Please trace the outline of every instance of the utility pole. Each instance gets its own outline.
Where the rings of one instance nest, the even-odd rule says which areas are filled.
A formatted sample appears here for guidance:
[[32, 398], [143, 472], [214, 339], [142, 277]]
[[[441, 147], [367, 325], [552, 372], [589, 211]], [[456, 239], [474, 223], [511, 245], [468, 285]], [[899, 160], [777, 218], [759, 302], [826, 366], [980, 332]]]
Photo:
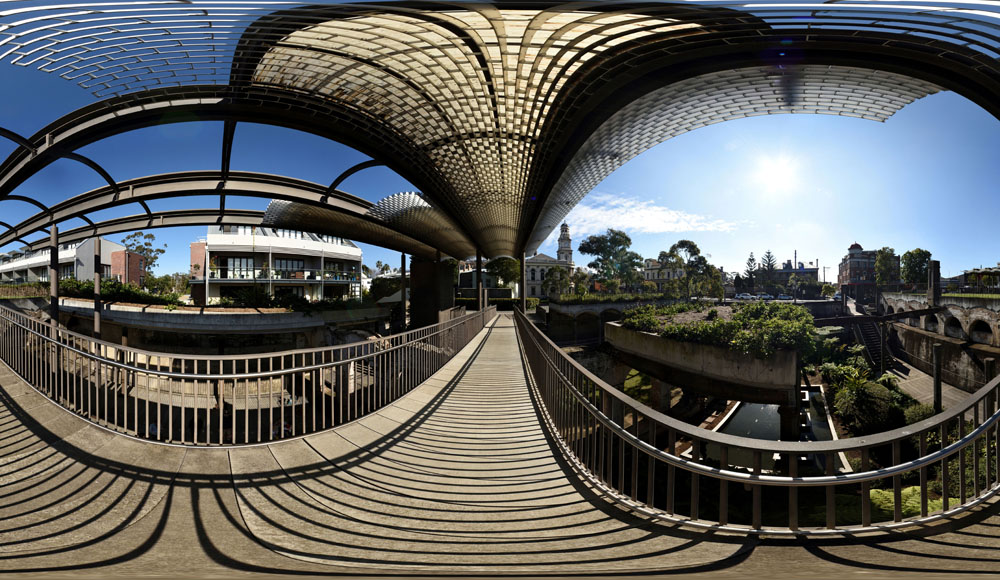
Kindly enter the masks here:
[[822, 268], [823, 272], [823, 283], [825, 283], [825, 274], [826, 270], [830, 268], [830, 267], [825, 266]]

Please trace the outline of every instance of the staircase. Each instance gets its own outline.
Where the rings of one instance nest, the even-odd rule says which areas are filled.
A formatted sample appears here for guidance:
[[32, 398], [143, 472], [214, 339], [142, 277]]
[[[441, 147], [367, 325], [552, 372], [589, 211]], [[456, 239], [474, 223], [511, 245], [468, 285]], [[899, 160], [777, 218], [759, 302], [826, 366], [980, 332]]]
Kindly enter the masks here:
[[878, 374], [880, 369], [890, 367], [889, 363], [882, 367], [883, 358], [889, 355], [882, 351], [881, 335], [876, 324], [871, 322], [866, 322], [855, 325], [855, 335], [861, 344], [864, 344], [868, 358], [872, 366], [872, 374]]
[[[891, 355], [887, 352], [883, 352], [882, 345], [881, 335], [877, 324], [872, 322], [860, 322], [853, 325], [855, 338], [858, 343], [864, 345], [867, 357], [872, 366], [872, 374], [879, 373], [880, 369], [884, 368], [888, 369], [891, 365], [890, 364]], [[867, 307], [857, 302], [855, 309], [859, 314], [874, 314], [874, 308]], [[886, 363], [883, 368], [883, 357]]]

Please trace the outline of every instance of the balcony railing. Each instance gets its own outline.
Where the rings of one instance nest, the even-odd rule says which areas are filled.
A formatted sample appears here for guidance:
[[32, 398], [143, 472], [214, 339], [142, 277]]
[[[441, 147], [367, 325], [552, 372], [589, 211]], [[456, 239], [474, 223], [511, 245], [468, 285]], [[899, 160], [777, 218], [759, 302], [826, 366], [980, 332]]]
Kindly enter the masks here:
[[[548, 425], [566, 455], [577, 464], [578, 471], [615, 500], [648, 515], [696, 527], [768, 534], [837, 534], [889, 529], [923, 524], [960, 513], [986, 501], [1000, 490], [1000, 412], [997, 407], [1000, 377], [995, 378], [950, 410], [906, 427], [869, 436], [822, 442], [769, 441], [739, 437], [697, 428], [644, 405], [603, 382], [565, 354], [519, 312], [515, 312], [517, 330]], [[882, 488], [892, 495], [892, 513], [882, 522], [871, 505], [871, 489]], [[903, 484], [917, 489], [918, 513], [904, 517]], [[837, 456], [848, 456], [857, 462], [857, 472], [837, 469]]]
[[219, 269], [209, 272], [210, 280], [255, 280], [259, 281], [278, 280], [294, 280], [334, 282], [358, 282], [360, 278], [358, 272], [336, 270], [302, 269], [287, 270], [265, 269]]
[[470, 341], [497, 314], [494, 307], [431, 326], [369, 341], [339, 346], [250, 355], [218, 356], [194, 356], [145, 351], [105, 342], [62, 329], [0, 306], [0, 356], [20, 377], [56, 403], [90, 421], [123, 434], [166, 443], [198, 446], [247, 444], [284, 439], [324, 430], [356, 419], [384, 407], [428, 379]]

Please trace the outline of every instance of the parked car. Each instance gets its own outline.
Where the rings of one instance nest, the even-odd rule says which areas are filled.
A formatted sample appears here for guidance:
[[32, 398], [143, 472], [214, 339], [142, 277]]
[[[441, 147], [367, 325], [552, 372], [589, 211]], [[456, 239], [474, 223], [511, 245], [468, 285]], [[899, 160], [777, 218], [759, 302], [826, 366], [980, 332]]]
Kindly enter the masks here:
[[773, 296], [767, 293], [759, 293], [757, 296], [758, 299], [763, 300], [773, 300], [774, 298]]
[[833, 296], [832, 295], [832, 300], [836, 301], [840, 301], [842, 298], [842, 296], [840, 292], [835, 292]]
[[793, 300], [793, 297], [789, 295], [785, 294], [780, 294], [777, 296], [777, 300]]
[[748, 293], [738, 293], [740, 294], [736, 294], [735, 299], [740, 300], [752, 300], [756, 299], [756, 297]]

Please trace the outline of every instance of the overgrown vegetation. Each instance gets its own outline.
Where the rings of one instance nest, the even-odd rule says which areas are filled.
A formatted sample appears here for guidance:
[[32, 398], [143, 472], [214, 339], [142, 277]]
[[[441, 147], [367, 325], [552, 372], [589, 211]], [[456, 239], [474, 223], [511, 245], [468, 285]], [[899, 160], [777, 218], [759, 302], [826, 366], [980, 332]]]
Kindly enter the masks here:
[[602, 293], [568, 294], [564, 293], [557, 296], [549, 296], [550, 302], [569, 305], [578, 304], [589, 304], [604, 303], [668, 300], [670, 299], [661, 294], [655, 293], [618, 293], [614, 294], [608, 293]]
[[[101, 297], [104, 302], [119, 302], [154, 305], [181, 305], [178, 294], [174, 293], [160, 294], [153, 294], [131, 284], [126, 284], [113, 279], [101, 281]], [[60, 296], [75, 298], [94, 299], [94, 282], [87, 280], [82, 281], [70, 278], [60, 280], [59, 285]]]
[[732, 320], [727, 320], [717, 317], [687, 324], [672, 324], [663, 319], [685, 311], [704, 309], [708, 305], [682, 303], [665, 307], [641, 306], [624, 312], [623, 325], [629, 329], [660, 333], [662, 337], [674, 340], [727, 347], [742, 353], [762, 359], [773, 355], [778, 349], [798, 350], [803, 360], [807, 359], [815, 349], [813, 318], [805, 308], [793, 304], [757, 302], [733, 306]]

